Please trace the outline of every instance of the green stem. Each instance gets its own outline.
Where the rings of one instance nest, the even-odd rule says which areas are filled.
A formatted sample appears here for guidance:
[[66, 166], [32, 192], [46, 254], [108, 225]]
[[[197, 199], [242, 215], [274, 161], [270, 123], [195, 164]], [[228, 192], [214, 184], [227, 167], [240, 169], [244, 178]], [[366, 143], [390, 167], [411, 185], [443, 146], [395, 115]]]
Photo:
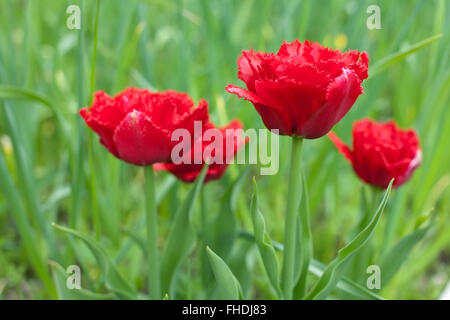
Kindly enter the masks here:
[[292, 299], [292, 293], [294, 282], [295, 247], [297, 219], [298, 213], [298, 208], [300, 203], [301, 179], [301, 160], [302, 138], [293, 136], [292, 139], [291, 162], [289, 182], [288, 187], [288, 194], [286, 215], [285, 224], [285, 235], [284, 244], [285, 248], [282, 273], [282, 290], [284, 295], [284, 299]]
[[201, 204], [201, 215], [202, 235], [202, 241], [203, 239], [205, 245], [207, 245], [208, 238], [209, 234], [208, 229], [208, 223], [207, 208], [205, 191], [205, 187], [204, 187], [200, 190]]
[[[74, 147], [75, 153], [75, 157], [72, 164], [72, 201], [69, 222], [70, 227], [76, 229], [81, 208], [82, 201], [83, 177], [84, 179], [82, 167], [85, 157], [83, 144], [84, 138], [84, 127], [82, 118], [78, 116], [76, 119], [76, 124], [77, 136]], [[76, 69], [77, 89], [77, 98], [78, 108], [84, 107], [85, 103], [84, 78], [84, 40], [85, 42], [84, 28], [78, 31], [78, 44]], [[80, 1], [81, 12], [84, 12], [84, 1]]]
[[94, 29], [93, 50], [91, 64], [90, 85], [90, 94], [91, 98], [94, 92], [95, 88], [95, 76], [97, 51], [98, 37], [99, 14], [100, 4], [100, 0], [97, 0], [96, 4], [95, 15]]
[[96, 176], [93, 145], [93, 136], [92, 131], [89, 131], [88, 138], [88, 157], [90, 170], [90, 185], [91, 207], [91, 211], [92, 215], [95, 234], [96, 239], [99, 240], [101, 232], [101, 226], [99, 218], [97, 195], [97, 187]]
[[309, 198], [305, 176], [303, 170], [301, 171], [302, 177], [302, 195], [300, 207], [300, 215], [298, 219], [300, 225], [298, 231], [300, 234], [299, 238], [300, 240], [298, 252], [300, 259], [301, 263], [301, 267], [300, 276], [299, 280], [294, 288], [293, 299], [303, 299], [306, 295], [308, 272], [311, 261], [313, 254], [312, 234], [310, 221], [309, 204]]
[[155, 197], [154, 170], [152, 166], [148, 166], [144, 168], [145, 178], [145, 206], [146, 216], [147, 236], [146, 243], [148, 266], [148, 288], [151, 299], [161, 299], [160, 286], [159, 252], [158, 251], [158, 230], [157, 211]]
[[[100, 224], [98, 208], [97, 193], [97, 187], [95, 165], [94, 157], [93, 136], [92, 131], [89, 131], [88, 140], [88, 155], [90, 171], [90, 190], [92, 205], [92, 211], [93, 221], [96, 239], [99, 240], [101, 231]], [[93, 50], [91, 63], [90, 86], [90, 97], [93, 97], [94, 92], [95, 88], [95, 77], [98, 38], [98, 32], [100, 4], [100, 0], [97, 0], [95, 12], [94, 33]]]

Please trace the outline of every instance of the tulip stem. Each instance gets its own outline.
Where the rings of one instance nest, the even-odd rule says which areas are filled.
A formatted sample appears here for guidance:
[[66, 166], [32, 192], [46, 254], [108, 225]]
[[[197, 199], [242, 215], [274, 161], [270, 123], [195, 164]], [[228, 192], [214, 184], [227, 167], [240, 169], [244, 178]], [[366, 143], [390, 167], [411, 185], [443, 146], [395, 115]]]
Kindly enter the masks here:
[[289, 176], [288, 191], [287, 205], [285, 223], [284, 254], [283, 258], [282, 281], [282, 288], [284, 299], [292, 299], [294, 283], [295, 245], [296, 238], [298, 209], [300, 204], [301, 180], [301, 153], [303, 138], [293, 136], [292, 141], [291, 160]]
[[157, 211], [155, 197], [155, 188], [153, 167], [151, 165], [144, 168], [145, 180], [145, 200], [146, 222], [146, 230], [147, 234], [146, 245], [148, 269], [148, 288], [151, 299], [161, 299], [160, 286], [159, 252], [158, 251], [158, 230]]

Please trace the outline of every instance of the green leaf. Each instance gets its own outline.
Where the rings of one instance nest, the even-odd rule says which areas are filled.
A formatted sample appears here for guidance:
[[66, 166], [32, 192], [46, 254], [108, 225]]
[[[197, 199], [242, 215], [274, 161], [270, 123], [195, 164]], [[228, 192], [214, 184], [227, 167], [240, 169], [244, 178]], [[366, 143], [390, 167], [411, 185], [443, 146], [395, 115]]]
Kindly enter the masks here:
[[172, 288], [173, 288], [175, 282], [176, 272], [183, 261], [188, 256], [195, 246], [196, 236], [192, 226], [192, 216], [195, 203], [199, 195], [203, 182], [205, 178], [208, 166], [204, 165], [201, 173], [197, 178], [190, 192], [187, 197], [179, 208], [176, 214], [168, 237], [166, 246], [163, 252], [161, 262], [161, 286], [162, 292], [167, 293], [172, 297], [174, 296]]
[[265, 223], [264, 218], [259, 209], [259, 201], [257, 185], [255, 178], [253, 178], [254, 188], [254, 192], [251, 204], [251, 213], [254, 231], [254, 237], [266, 271], [272, 286], [280, 297], [281, 295], [279, 261], [269, 236], [265, 229]]
[[238, 300], [242, 298], [242, 293], [240, 285], [238, 281], [230, 269], [224, 261], [208, 247], [206, 247], [207, 254], [217, 283], [217, 291], [218, 299], [225, 300]]
[[19, 118], [14, 114], [13, 110], [9, 104], [6, 101], [4, 104], [5, 124], [13, 145], [15, 162], [17, 166], [18, 177], [22, 188], [26, 207], [29, 210], [32, 221], [38, 225], [40, 230], [45, 238], [49, 248], [49, 254], [52, 256], [56, 256], [56, 243], [43, 211], [41, 209], [39, 201], [39, 195], [37, 191], [36, 180], [33, 173], [32, 164], [30, 160], [30, 155], [24, 146], [24, 138], [20, 133], [19, 127], [15, 123]]
[[211, 245], [213, 245], [216, 251], [223, 259], [227, 261], [236, 238], [237, 234], [237, 218], [235, 212], [238, 198], [250, 171], [248, 169], [236, 179], [232, 185], [230, 185], [221, 199], [221, 209], [214, 222], [212, 236], [212, 241]]
[[365, 228], [346, 246], [338, 251], [337, 257], [327, 266], [322, 275], [313, 288], [307, 296], [306, 299], [310, 300], [313, 299], [325, 299], [334, 288], [341, 277], [344, 271], [346, 264], [364, 245], [372, 235], [375, 228], [380, 218], [389, 197], [394, 179], [392, 179], [376, 212], [374, 216]]
[[38, 102], [44, 105], [49, 108], [53, 111], [55, 111], [55, 109], [48, 99], [44, 97], [39, 94], [29, 90], [17, 87], [7, 86], [0, 86], [0, 99], [23, 99]]
[[443, 34], [438, 34], [412, 45], [405, 49], [403, 49], [384, 58], [377, 62], [373, 66], [370, 70], [370, 76], [373, 76], [396, 64], [404, 59], [409, 55], [423, 48], [437, 40], [441, 38]]
[[92, 292], [83, 288], [77, 289], [69, 289], [66, 283], [68, 275], [62, 266], [57, 263], [53, 261], [49, 261], [52, 268], [52, 273], [54, 281], [57, 291], [58, 295], [58, 299], [63, 300], [110, 300], [114, 298], [113, 294], [109, 293], [105, 294], [97, 293]]
[[62, 134], [64, 138], [67, 142], [71, 142], [72, 140], [69, 134], [69, 130], [68, 123], [64, 119], [60, 110], [45, 97], [37, 93], [30, 90], [18, 87], [8, 86], [0, 86], [0, 99], [12, 99], [27, 100], [36, 102], [40, 103], [46, 107], [53, 112], [56, 117], [58, 121], [57, 122], [60, 126]]
[[38, 245], [36, 234], [33, 228], [25, 210], [22, 199], [10, 173], [6, 162], [2, 148], [0, 146], [0, 191], [7, 200], [7, 204], [10, 210], [13, 219], [17, 227], [17, 230], [26, 253], [28, 260], [52, 297], [56, 297], [56, 291], [46, 264], [46, 258], [42, 253], [42, 251]]
[[[236, 241], [232, 253], [228, 259], [227, 264], [239, 282], [242, 290], [242, 296], [244, 297], [248, 296], [251, 292], [254, 286], [254, 281], [255, 277], [254, 270], [255, 265], [257, 256], [254, 253], [254, 242], [246, 241]], [[207, 257], [206, 258], [209, 269], [211, 269], [211, 279], [209, 283], [213, 286], [215, 286], [214, 276]], [[206, 250], [202, 250], [206, 257], [207, 253]]]
[[[364, 287], [345, 277], [341, 277], [341, 278], [337, 283], [337, 289], [350, 295], [355, 298], [363, 300], [384, 300], [383, 298], [370, 290]], [[326, 266], [320, 262], [316, 260], [312, 259], [309, 267], [309, 271], [317, 277], [321, 277], [326, 268]]]
[[[141, 22], [142, 23], [137, 24], [132, 34], [131, 38], [126, 37], [126, 41], [123, 42], [123, 50], [121, 53], [121, 57], [118, 64], [117, 69], [117, 74], [119, 75], [116, 79], [114, 87], [115, 91], [124, 85], [127, 78], [128, 72], [132, 63], [132, 61], [137, 51], [137, 47], [139, 43], [139, 39], [145, 27], [145, 23]], [[128, 17], [131, 25], [132, 18], [131, 20], [132, 15], [131, 13]], [[133, 7], [133, 11], [135, 10]]]
[[123, 299], [136, 299], [136, 293], [129, 283], [122, 277], [117, 268], [108, 255], [103, 247], [95, 240], [75, 230], [52, 223], [55, 228], [66, 233], [74, 236], [84, 242], [93, 254], [100, 268], [102, 275], [102, 279], [108, 289], [115, 293], [118, 298]]
[[[357, 298], [363, 299], [367, 299], [384, 300], [382, 297], [365, 288], [351, 280], [345, 277], [341, 277], [336, 286], [338, 290], [349, 294]], [[310, 273], [318, 277], [321, 277], [326, 267], [326, 266], [317, 260], [311, 259], [308, 270]], [[243, 238], [248, 240], [255, 241], [255, 239], [253, 235], [245, 231], [241, 231], [239, 235]], [[284, 248], [283, 244], [275, 241], [272, 241], [274, 249], [278, 251], [283, 252]]]
[[407, 260], [409, 254], [417, 243], [422, 240], [426, 233], [431, 227], [431, 223], [427, 226], [422, 228], [417, 229], [407, 236], [402, 239], [391, 248], [382, 256], [380, 264], [380, 269], [382, 273], [382, 280], [383, 286], [386, 286], [394, 276], [400, 268], [403, 263]]

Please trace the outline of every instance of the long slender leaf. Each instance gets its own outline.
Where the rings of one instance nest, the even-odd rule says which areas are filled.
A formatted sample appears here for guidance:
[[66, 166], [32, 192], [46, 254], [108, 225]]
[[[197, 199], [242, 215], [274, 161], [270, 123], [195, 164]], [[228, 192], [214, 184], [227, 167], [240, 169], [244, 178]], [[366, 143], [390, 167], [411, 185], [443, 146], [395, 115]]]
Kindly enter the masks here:
[[22, 138], [17, 127], [14, 123], [16, 119], [13, 114], [11, 107], [6, 101], [4, 110], [7, 127], [14, 147], [14, 157], [17, 165], [20, 182], [23, 188], [26, 206], [30, 213], [30, 215], [39, 227], [49, 246], [50, 250], [50, 254], [52, 257], [56, 257], [56, 246], [53, 234], [50, 229], [49, 224], [44, 215], [40, 207], [37, 191], [35, 179], [29, 157], [24, 147]]
[[242, 298], [242, 293], [240, 285], [238, 281], [230, 269], [223, 260], [208, 247], [206, 247], [207, 254], [215, 277], [217, 282], [217, 291], [218, 299], [229, 300], [238, 300]]
[[382, 276], [382, 285], [386, 286], [398, 271], [403, 263], [407, 260], [409, 254], [417, 243], [421, 241], [431, 227], [431, 224], [425, 227], [417, 229], [407, 236], [402, 239], [386, 252], [382, 257], [380, 264], [380, 268]]
[[[350, 279], [345, 277], [341, 277], [336, 286], [337, 289], [352, 296], [360, 299], [377, 300], [384, 300], [382, 297], [371, 291], [363, 287]], [[320, 278], [326, 268], [326, 265], [314, 259], [311, 259], [308, 270], [310, 273]], [[239, 233], [240, 238], [241, 237], [252, 241], [256, 241], [253, 235], [245, 231]], [[284, 249], [283, 244], [275, 241], [271, 241], [275, 250], [282, 252]]]
[[55, 285], [57, 289], [58, 295], [58, 299], [63, 300], [110, 300], [114, 298], [114, 295], [110, 293], [103, 294], [101, 293], [96, 293], [83, 288], [77, 289], [69, 289], [66, 283], [68, 275], [67, 274], [62, 266], [55, 262], [51, 261], [50, 264], [52, 268], [52, 272]]
[[409, 55], [423, 48], [437, 40], [441, 38], [442, 34], [437, 35], [433, 36], [426, 39], [410, 46], [409, 48], [403, 49], [384, 58], [377, 62], [373, 66], [370, 70], [370, 76], [373, 76], [398, 63], [404, 59]]
[[235, 180], [232, 185], [228, 187], [226, 191], [220, 200], [221, 202], [221, 209], [213, 224], [212, 239], [211, 245], [213, 245], [217, 253], [226, 261], [227, 261], [237, 235], [237, 225], [238, 227], [237, 217], [235, 213], [239, 195], [249, 174], [249, 170], [247, 170]]
[[52, 297], [56, 297], [56, 292], [51, 280], [50, 274], [47, 269], [46, 262], [39, 249], [36, 242], [36, 236], [29, 222], [21, 200], [7, 167], [2, 149], [0, 147], [0, 190], [8, 200], [8, 205], [11, 210], [13, 218], [17, 226], [19, 234], [23, 242], [24, 249], [31, 264]]
[[10, 86], [0, 86], [0, 99], [22, 99], [34, 101], [38, 102], [49, 108], [54, 112], [55, 109], [48, 99], [41, 95], [30, 90], [22, 88]]
[[91, 251], [95, 258], [99, 266], [102, 273], [102, 278], [107, 288], [117, 295], [118, 298], [125, 299], [132, 299], [136, 298], [136, 292], [127, 281], [123, 278], [103, 247], [95, 240], [90, 237], [70, 228], [64, 227], [53, 223], [52, 225], [57, 229], [70, 235], [74, 236], [84, 242]]
[[346, 264], [364, 245], [372, 235], [375, 228], [380, 218], [389, 197], [393, 182], [393, 179], [392, 179], [376, 212], [374, 216], [367, 226], [346, 246], [338, 251], [337, 257], [328, 265], [320, 278], [312, 289], [307, 295], [306, 299], [325, 299], [334, 288], [342, 275]]
[[[345, 277], [342, 277], [337, 283], [336, 288], [341, 291], [346, 293], [358, 299], [369, 300], [384, 300], [383, 298], [375, 293], [364, 287]], [[309, 272], [313, 274], [318, 277], [321, 277], [326, 268], [326, 266], [320, 262], [316, 260], [312, 259], [309, 268]]]
[[175, 282], [176, 272], [182, 262], [191, 252], [195, 245], [196, 235], [192, 227], [192, 217], [194, 206], [200, 192], [207, 171], [208, 166], [204, 165], [201, 173], [197, 178], [188, 196], [178, 210], [174, 219], [167, 241], [166, 246], [163, 252], [161, 262], [161, 288], [163, 293], [167, 293], [172, 297], [174, 296], [173, 291], [173, 285]]
[[70, 141], [69, 139], [68, 128], [67, 123], [62, 116], [61, 111], [52, 104], [48, 98], [40, 94], [30, 90], [18, 87], [12, 86], [6, 86], [0, 85], [0, 99], [6, 99], [4, 100], [14, 99], [25, 100], [37, 102], [41, 104], [51, 110], [56, 117], [58, 121], [57, 122], [60, 126], [62, 135], [66, 141]]
[[253, 178], [254, 187], [254, 191], [252, 199], [251, 208], [251, 212], [254, 231], [254, 237], [266, 271], [270, 281], [273, 287], [277, 293], [279, 297], [281, 296], [280, 279], [280, 271], [279, 262], [276, 253], [269, 236], [265, 229], [265, 223], [264, 218], [259, 209], [259, 199], [257, 186], [255, 178]]

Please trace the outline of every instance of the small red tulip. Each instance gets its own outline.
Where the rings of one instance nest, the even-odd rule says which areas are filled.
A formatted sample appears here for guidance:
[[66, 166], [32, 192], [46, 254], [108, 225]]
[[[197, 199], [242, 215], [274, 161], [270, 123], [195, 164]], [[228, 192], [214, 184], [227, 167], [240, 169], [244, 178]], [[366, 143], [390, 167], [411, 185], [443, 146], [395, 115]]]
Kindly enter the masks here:
[[[221, 128], [216, 128], [213, 123], [208, 123], [206, 130], [201, 138], [197, 140], [200, 143], [199, 148], [191, 147], [189, 154], [184, 157], [189, 159], [191, 163], [183, 163], [179, 164], [169, 163], [158, 163], [154, 165], [154, 170], [167, 170], [184, 182], [193, 182], [200, 173], [205, 162], [206, 153], [211, 155], [208, 171], [205, 178], [205, 182], [221, 178], [230, 162], [234, 157], [238, 151], [247, 141], [236, 130], [242, 129], [242, 125], [238, 120], [234, 120], [226, 126]], [[216, 130], [217, 136], [223, 139], [217, 146], [214, 138], [206, 137], [208, 130]], [[196, 157], [201, 160], [201, 163], [193, 163]], [[229, 151], [227, 149], [227, 142], [231, 147]]]
[[346, 145], [332, 132], [327, 135], [335, 145], [341, 154], [352, 163], [353, 169], [360, 178], [367, 183], [384, 189], [388, 186], [391, 179], [395, 177], [393, 187], [398, 187], [407, 181], [411, 176], [413, 172], [421, 163], [422, 155], [417, 134], [412, 130], [402, 130], [392, 121], [384, 123], [378, 123], [368, 119], [364, 119], [353, 123], [353, 151]]
[[246, 85], [248, 90], [232, 85], [227, 85], [226, 90], [253, 103], [264, 123], [268, 129], [278, 129], [281, 135], [294, 135], [310, 139], [318, 138], [330, 131], [333, 126], [343, 118], [363, 91], [361, 84], [363, 80], [367, 78], [368, 56], [366, 52], [350, 51], [342, 53], [338, 50], [333, 50], [316, 43], [306, 41], [302, 44], [297, 40], [291, 43], [283, 43], [277, 54], [248, 51], [243, 51], [237, 62], [239, 70], [238, 76]]
[[82, 108], [79, 113], [84, 119], [87, 125], [100, 136], [100, 142], [116, 157], [133, 164], [143, 166], [159, 162], [169, 162], [171, 158], [171, 150], [176, 142], [171, 142], [171, 133], [178, 128], [184, 128], [192, 133], [194, 129], [194, 121], [200, 121], [206, 125], [209, 119], [208, 110], [208, 104], [204, 99], [199, 102], [198, 107], [194, 107], [194, 103], [187, 94], [169, 90], [164, 92], [152, 93], [145, 89], [128, 88], [112, 98], [102, 91], [95, 92], [93, 103], [90, 108]]

